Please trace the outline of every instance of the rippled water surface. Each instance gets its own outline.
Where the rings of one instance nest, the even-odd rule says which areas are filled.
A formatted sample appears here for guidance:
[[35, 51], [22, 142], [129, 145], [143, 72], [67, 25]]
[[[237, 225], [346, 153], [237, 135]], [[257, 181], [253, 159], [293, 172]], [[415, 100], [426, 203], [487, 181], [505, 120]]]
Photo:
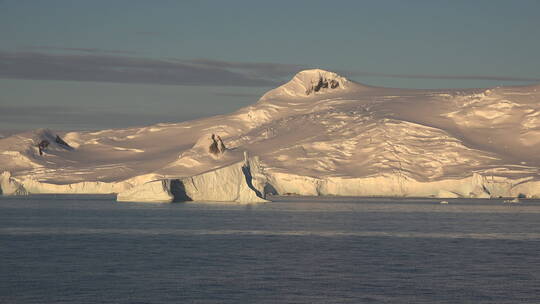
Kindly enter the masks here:
[[449, 204], [441, 204], [435, 199], [299, 198], [278, 197], [273, 203], [253, 205], [199, 203], [153, 204], [116, 203], [111, 196], [50, 196], [0, 197], [0, 303], [540, 303], [540, 201], [526, 200], [518, 204], [507, 204], [500, 200], [449, 200]]

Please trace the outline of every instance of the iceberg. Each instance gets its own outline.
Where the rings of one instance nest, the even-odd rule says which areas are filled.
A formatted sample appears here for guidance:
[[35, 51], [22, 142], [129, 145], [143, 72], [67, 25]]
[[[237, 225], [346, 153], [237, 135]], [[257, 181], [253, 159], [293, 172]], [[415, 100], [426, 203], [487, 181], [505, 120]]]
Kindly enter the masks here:
[[207, 172], [188, 177], [180, 178], [171, 178], [148, 182], [118, 194], [117, 201], [126, 202], [158, 202], [167, 203], [175, 201], [201, 201], [224, 202], [250, 203], [267, 202], [264, 198], [265, 177], [261, 172], [261, 170], [258, 158], [251, 158]]

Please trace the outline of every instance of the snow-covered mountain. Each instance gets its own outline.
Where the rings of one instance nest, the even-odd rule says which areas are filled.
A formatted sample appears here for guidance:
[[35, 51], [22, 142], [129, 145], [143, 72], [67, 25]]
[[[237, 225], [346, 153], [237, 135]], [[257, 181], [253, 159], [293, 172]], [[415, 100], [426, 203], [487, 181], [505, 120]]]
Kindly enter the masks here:
[[[5, 194], [14, 191], [36, 193], [129, 193], [126, 200], [137, 200], [137, 195], [151, 196], [163, 190], [169, 199], [175, 197], [174, 183], [180, 181], [183, 194], [190, 193], [198, 199], [216, 199], [203, 193], [253, 190], [260, 198], [266, 192], [308, 195], [361, 195], [462, 197], [540, 196], [540, 100], [540, 86], [500, 87], [490, 89], [442, 90], [418, 90], [371, 87], [356, 83], [334, 73], [322, 70], [307, 70], [299, 73], [289, 82], [266, 93], [258, 102], [230, 114], [173, 124], [160, 124], [143, 127], [86, 132], [55, 133], [49, 130], [39, 130], [14, 135], [0, 140], [0, 172], [5, 171], [0, 184]], [[225, 186], [228, 178], [238, 178], [242, 174], [249, 185]], [[40, 156], [40, 142], [46, 144]], [[136, 190], [144, 185], [148, 190]], [[244, 151], [250, 156], [245, 161]]]

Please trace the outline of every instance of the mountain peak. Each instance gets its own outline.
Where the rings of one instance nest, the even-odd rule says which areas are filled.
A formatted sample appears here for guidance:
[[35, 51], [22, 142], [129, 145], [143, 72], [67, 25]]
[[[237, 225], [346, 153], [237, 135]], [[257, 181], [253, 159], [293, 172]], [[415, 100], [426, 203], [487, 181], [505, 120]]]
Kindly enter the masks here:
[[299, 72], [287, 83], [266, 93], [261, 99], [268, 99], [278, 97], [292, 96], [293, 97], [304, 97], [336, 90], [345, 89], [349, 84], [351, 82], [344, 77], [332, 72], [320, 69], [312, 69], [308, 70], [304, 70]]
[[318, 92], [323, 91], [334, 89], [345, 88], [345, 86], [348, 81], [347, 79], [335, 73], [328, 71], [320, 69], [314, 69], [310, 70], [305, 70], [298, 73], [294, 76], [293, 80], [299, 80], [302, 85], [306, 88], [305, 93], [307, 95]]

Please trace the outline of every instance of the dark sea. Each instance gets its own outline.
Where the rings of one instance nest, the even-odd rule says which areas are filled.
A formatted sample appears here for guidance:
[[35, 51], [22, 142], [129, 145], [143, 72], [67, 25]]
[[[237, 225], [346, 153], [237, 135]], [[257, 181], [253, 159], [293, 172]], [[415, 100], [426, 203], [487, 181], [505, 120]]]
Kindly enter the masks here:
[[113, 196], [50, 196], [0, 197], [0, 303], [354, 303], [540, 303], [540, 201], [526, 200], [516, 204], [505, 203], [501, 200], [454, 199], [443, 205], [438, 199], [328, 198], [309, 198], [275, 197], [272, 203], [248, 205], [221, 203], [185, 203], [161, 204], [116, 203]]

